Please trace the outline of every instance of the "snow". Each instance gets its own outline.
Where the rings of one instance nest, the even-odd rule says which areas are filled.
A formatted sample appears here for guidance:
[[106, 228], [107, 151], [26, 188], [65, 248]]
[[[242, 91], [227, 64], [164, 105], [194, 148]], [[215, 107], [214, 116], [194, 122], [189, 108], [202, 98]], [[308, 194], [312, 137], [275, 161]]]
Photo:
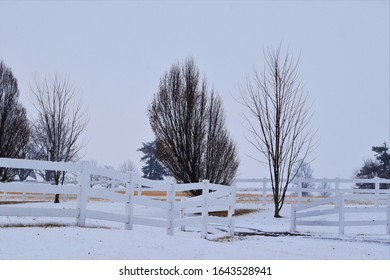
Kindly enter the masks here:
[[[348, 260], [390, 259], [390, 236], [384, 234], [385, 230], [383, 226], [369, 227], [347, 228], [346, 235], [340, 237], [337, 233], [337, 228], [313, 227], [298, 227], [299, 232], [305, 236], [264, 236], [260, 235], [238, 236], [213, 240], [200, 239], [200, 232], [194, 231], [182, 232], [175, 228], [175, 236], [168, 236], [165, 229], [135, 225], [133, 230], [124, 230], [123, 224], [92, 220], [87, 220], [87, 227], [81, 228], [76, 226], [74, 219], [58, 218], [5, 217], [0, 217], [0, 260], [97, 260], [101, 259], [124, 260], [152, 260], [156, 259], [163, 260], [243, 260], [250, 259], [287, 260], [321, 260], [325, 259]], [[290, 225], [290, 205], [286, 204], [282, 211], [283, 218], [277, 219], [272, 217], [273, 205], [259, 206], [252, 213], [235, 217], [236, 231], [250, 232], [254, 229], [265, 232], [288, 232]], [[34, 203], [34, 207], [56, 207], [71, 208], [75, 207], [74, 202], [63, 202], [58, 204], [48, 203]], [[96, 202], [95, 209], [108, 209], [112, 211], [122, 211], [122, 206], [112, 203], [107, 203]], [[148, 215], [149, 209], [135, 209]], [[26, 204], [17, 204], [21, 207], [33, 207]], [[155, 208], [151, 214], [158, 215]], [[241, 208], [250, 208], [241, 204]], [[368, 234], [363, 234], [366, 228]]]

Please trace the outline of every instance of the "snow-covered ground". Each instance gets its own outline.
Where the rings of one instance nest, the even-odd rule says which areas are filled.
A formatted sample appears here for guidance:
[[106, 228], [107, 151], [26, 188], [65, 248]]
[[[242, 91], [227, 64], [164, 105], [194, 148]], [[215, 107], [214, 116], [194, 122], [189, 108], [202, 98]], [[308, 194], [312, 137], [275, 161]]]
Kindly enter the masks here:
[[[75, 219], [53, 218], [0, 217], [0, 259], [62, 259], [111, 259], [115, 260], [124, 259], [163, 259], [174, 260], [185, 259], [189, 260], [228, 259], [242, 260], [247, 259], [307, 260], [336, 259], [362, 260], [371, 259], [390, 259], [390, 236], [384, 234], [385, 230], [383, 226], [372, 227], [346, 228], [346, 235], [339, 238], [337, 228], [313, 227], [298, 227], [299, 232], [307, 234], [306, 236], [263, 236], [259, 235], [239, 236], [211, 241], [200, 238], [199, 232], [182, 232], [176, 229], [174, 236], [168, 236], [165, 229], [141, 226], [135, 225], [133, 231], [124, 230], [122, 224], [91, 220], [87, 220], [87, 228], [80, 228], [75, 225]], [[285, 232], [290, 230], [290, 205], [285, 205], [282, 212], [283, 218], [275, 220], [272, 216], [273, 207], [271, 205], [264, 207], [260, 205], [255, 212], [235, 217], [236, 231], [249, 232], [251, 228], [266, 232]], [[33, 204], [34, 207], [74, 207], [74, 202], [64, 202], [55, 206], [52, 202]], [[121, 211], [122, 207], [114, 203], [96, 203], [97, 208]], [[141, 213], [149, 210], [143, 209], [135, 209]], [[29, 205], [18, 204], [23, 208]]]

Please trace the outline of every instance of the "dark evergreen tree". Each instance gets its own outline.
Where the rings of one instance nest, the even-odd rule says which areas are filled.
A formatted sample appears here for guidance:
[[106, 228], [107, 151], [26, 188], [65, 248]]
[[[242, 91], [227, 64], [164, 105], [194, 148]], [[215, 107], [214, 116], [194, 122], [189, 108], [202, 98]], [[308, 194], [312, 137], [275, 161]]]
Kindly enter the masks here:
[[145, 165], [142, 167], [143, 177], [148, 179], [157, 180], [162, 180], [164, 175], [165, 176], [169, 176], [169, 173], [165, 167], [161, 165], [161, 163], [157, 160], [156, 153], [156, 143], [157, 142], [153, 141], [152, 142], [142, 143], [142, 148], [141, 148], [137, 150], [145, 154], [141, 157], [141, 161], [145, 162]]
[[[372, 151], [376, 153], [375, 156], [375, 160], [371, 159], [364, 161], [364, 164], [357, 173], [356, 176], [357, 178], [368, 179], [376, 177], [390, 179], [390, 155], [388, 151], [389, 149], [385, 142], [382, 146], [376, 146], [372, 147]], [[357, 184], [359, 188], [364, 189], [373, 189], [375, 185], [372, 183], [363, 183], [361, 184]], [[388, 189], [390, 185], [388, 184], [380, 184], [380, 189]]]

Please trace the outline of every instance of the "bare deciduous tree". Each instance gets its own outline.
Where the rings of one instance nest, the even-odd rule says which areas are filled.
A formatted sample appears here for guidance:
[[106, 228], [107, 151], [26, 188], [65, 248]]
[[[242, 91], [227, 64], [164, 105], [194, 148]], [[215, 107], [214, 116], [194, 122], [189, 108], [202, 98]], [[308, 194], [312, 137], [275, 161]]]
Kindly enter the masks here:
[[[293, 169], [293, 174], [297, 174], [296, 175], [297, 178], [308, 179], [312, 179], [313, 177], [313, 171], [309, 163], [302, 160], [298, 160], [295, 165]], [[297, 186], [299, 188], [305, 189], [309, 189], [314, 187], [314, 183], [310, 182], [302, 182], [301, 185]], [[301, 191], [302, 196], [310, 196], [310, 192], [306, 191]]]
[[[28, 121], [25, 108], [18, 102], [19, 92], [16, 78], [13, 75], [12, 71], [0, 60], [0, 157], [17, 158], [24, 158], [25, 156], [26, 146], [29, 140], [30, 132], [29, 122]], [[18, 171], [6, 168], [0, 168], [0, 181], [8, 181], [13, 179], [17, 172]]]
[[131, 177], [134, 176], [139, 176], [138, 171], [137, 173], [135, 165], [132, 160], [124, 160], [119, 166], [119, 171], [124, 172], [122, 173], [127, 173], [131, 175]]
[[[188, 57], [183, 65], [177, 64], [173, 65], [169, 71], [164, 74], [160, 81], [159, 90], [149, 108], [149, 117], [151, 126], [156, 138], [156, 144], [157, 158], [169, 171], [172, 176], [179, 182], [183, 183], [198, 182], [203, 179], [207, 179], [214, 183], [229, 185], [233, 180], [239, 165], [237, 155], [236, 146], [229, 135], [226, 128], [221, 98], [209, 91], [205, 79], [201, 80], [199, 72], [193, 60]], [[194, 191], [194, 195], [200, 194], [200, 191]]]
[[264, 157], [260, 161], [268, 165], [272, 183], [273, 197], [275, 208], [274, 217], [280, 217], [280, 210], [282, 209], [287, 188], [296, 175], [292, 170], [298, 159], [305, 160], [314, 147], [314, 131], [308, 126], [311, 119], [310, 107], [308, 103], [308, 96], [304, 93], [298, 77], [298, 60], [293, 59], [288, 52], [282, 58], [281, 51], [281, 45], [277, 49], [269, 51], [265, 55], [265, 69], [261, 73], [254, 71], [253, 77], [247, 79], [246, 87], [241, 92], [241, 99], [248, 111], [245, 115], [252, 138], [248, 140]]
[[119, 166], [119, 171], [120, 171], [124, 173], [131, 173], [136, 171], [136, 169], [134, 163], [130, 160], [126, 160], [122, 162]]
[[[68, 80], [62, 80], [55, 76], [53, 80], [49, 80], [45, 79], [41, 82], [37, 80], [35, 86], [32, 90], [33, 103], [38, 113], [37, 119], [33, 123], [33, 139], [38, 149], [44, 160], [64, 162], [74, 161], [78, 159], [79, 154], [83, 147], [83, 143], [80, 143], [81, 137], [86, 128], [88, 121], [86, 113], [83, 109], [81, 101], [76, 100], [76, 92]], [[65, 176], [65, 172], [55, 171], [53, 172], [46, 172], [45, 176], [48, 181], [51, 177], [56, 185], [63, 184]], [[55, 203], [60, 202], [58, 193], [55, 197]]]

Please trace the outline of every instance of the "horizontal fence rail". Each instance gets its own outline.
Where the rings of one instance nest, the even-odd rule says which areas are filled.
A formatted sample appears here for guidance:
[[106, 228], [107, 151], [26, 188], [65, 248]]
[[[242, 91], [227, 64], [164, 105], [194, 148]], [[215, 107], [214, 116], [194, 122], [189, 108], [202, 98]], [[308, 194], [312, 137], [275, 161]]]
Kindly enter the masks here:
[[[22, 201], [27, 201], [29, 196], [34, 195], [36, 200], [45, 201], [55, 194], [61, 194], [72, 198], [76, 202], [76, 206], [72, 209], [25, 207], [10, 205], [0, 205], [0, 216], [64, 217], [75, 218], [78, 226], [86, 226], [86, 219], [102, 220], [123, 223], [125, 228], [129, 230], [133, 229], [134, 225], [140, 225], [166, 228], [168, 235], [173, 235], [175, 227], [184, 230], [188, 227], [199, 228], [202, 238], [207, 238], [214, 234], [226, 235], [226, 231], [229, 235], [234, 235], [234, 226], [233, 217], [235, 206], [235, 186], [224, 186], [210, 183], [206, 180], [200, 183], [184, 184], [178, 184], [164, 180], [157, 181], [138, 177], [134, 175], [92, 166], [88, 162], [76, 163], [53, 162], [0, 158], [0, 168], [26, 169], [37, 170], [50, 170], [73, 173], [73, 181], [64, 185], [53, 185], [45, 181], [33, 181], [0, 183], [0, 193], [3, 197], [3, 201], [11, 202], [21, 195]], [[93, 208], [97, 205], [91, 201], [115, 201], [124, 205], [124, 212], [109, 212], [109, 208], [102, 210]], [[93, 180], [94, 176], [108, 178], [111, 186], [118, 186], [115, 188], [107, 188], [99, 187], [99, 183]], [[160, 216], [148, 216], [143, 213], [137, 213], [137, 208], [144, 209], [156, 209]], [[188, 197], [182, 194], [192, 190], [202, 190], [202, 195], [195, 197]], [[213, 216], [215, 212], [224, 212], [223, 217]], [[221, 226], [228, 228], [220, 232]], [[149, 193], [159, 193], [157, 197]]]

